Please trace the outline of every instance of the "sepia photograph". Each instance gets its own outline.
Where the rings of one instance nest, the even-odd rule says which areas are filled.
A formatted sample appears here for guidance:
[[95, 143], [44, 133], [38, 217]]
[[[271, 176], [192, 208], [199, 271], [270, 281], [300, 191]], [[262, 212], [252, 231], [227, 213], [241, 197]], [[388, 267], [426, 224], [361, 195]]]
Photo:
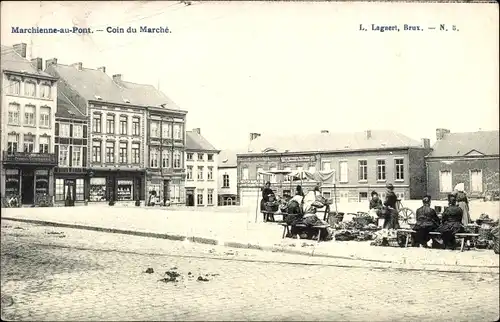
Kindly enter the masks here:
[[499, 5], [492, 1], [1, 1], [1, 74], [0, 143], [1, 256], [1, 319], [7, 321], [498, 321], [500, 317], [500, 274]]

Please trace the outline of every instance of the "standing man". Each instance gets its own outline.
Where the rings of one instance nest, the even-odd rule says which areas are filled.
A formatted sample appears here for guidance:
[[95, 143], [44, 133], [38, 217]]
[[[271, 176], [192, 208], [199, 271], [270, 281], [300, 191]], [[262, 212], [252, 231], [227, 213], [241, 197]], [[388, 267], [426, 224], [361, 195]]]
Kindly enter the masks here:
[[398, 198], [394, 192], [394, 186], [390, 183], [386, 185], [387, 190], [386, 197], [384, 202], [385, 210], [385, 220], [383, 228], [388, 229], [400, 229], [398, 214], [397, 207]]

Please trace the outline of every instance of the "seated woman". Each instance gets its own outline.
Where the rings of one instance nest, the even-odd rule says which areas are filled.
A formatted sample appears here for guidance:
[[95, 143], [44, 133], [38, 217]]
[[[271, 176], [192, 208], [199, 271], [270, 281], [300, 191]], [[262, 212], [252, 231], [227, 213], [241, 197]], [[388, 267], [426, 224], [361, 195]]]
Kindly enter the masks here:
[[431, 203], [431, 197], [428, 195], [422, 199], [423, 206], [416, 210], [416, 223], [412, 230], [416, 231], [414, 242], [416, 246], [421, 245], [426, 248], [427, 244], [430, 239], [429, 232], [437, 230], [440, 224], [440, 220], [436, 213], [434, 209], [430, 207]]
[[[316, 186], [313, 191], [308, 192], [304, 198], [304, 213], [303, 217], [302, 222], [307, 225], [305, 232], [308, 238], [314, 239], [319, 230], [312, 228], [312, 226], [319, 225], [328, 225], [328, 223], [320, 219], [316, 214], [316, 208], [321, 208], [327, 206], [325, 198], [316, 198], [321, 195], [319, 186]], [[326, 228], [322, 228], [321, 231], [322, 240], [331, 240], [333, 237], [333, 230], [330, 226]]]
[[465, 230], [462, 224], [463, 210], [457, 205], [456, 196], [451, 193], [448, 197], [449, 206], [444, 211], [442, 217], [442, 222], [437, 231], [441, 233], [443, 241], [445, 248], [451, 249], [455, 249], [456, 243], [455, 234], [464, 232]]
[[299, 184], [296, 188], [296, 189], [294, 197], [289, 200], [288, 199], [287, 208], [287, 213], [290, 215], [294, 215], [289, 217], [290, 220], [293, 220], [297, 218], [297, 215], [302, 215], [302, 206], [304, 195], [302, 188]]
[[371, 194], [371, 198], [369, 202], [369, 213], [372, 217], [376, 218], [379, 216], [380, 212], [383, 208], [382, 200], [380, 199], [378, 194], [376, 191], [372, 191]]

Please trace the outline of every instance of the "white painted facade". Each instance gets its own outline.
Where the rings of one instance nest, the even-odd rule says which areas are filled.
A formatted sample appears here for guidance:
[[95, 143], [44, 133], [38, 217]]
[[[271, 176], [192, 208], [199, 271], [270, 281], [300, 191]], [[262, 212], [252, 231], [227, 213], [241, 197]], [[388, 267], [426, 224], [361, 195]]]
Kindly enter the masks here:
[[[233, 167], [218, 167], [218, 176], [219, 188], [218, 193], [221, 197], [227, 200], [221, 200], [221, 204], [224, 205], [225, 203], [228, 204], [228, 202], [237, 202], [232, 198], [228, 196], [231, 195], [237, 196], [237, 167], [235, 166]], [[228, 200], [229, 197], [231, 200]]]
[[[218, 166], [218, 155], [217, 151], [197, 151], [197, 152], [186, 150], [185, 156], [186, 172], [186, 181], [185, 186], [187, 192], [191, 190], [194, 192], [194, 206], [217, 206], [220, 183], [219, 181]], [[185, 200], [188, 206], [189, 200]], [[186, 199], [188, 195], [186, 192]]]

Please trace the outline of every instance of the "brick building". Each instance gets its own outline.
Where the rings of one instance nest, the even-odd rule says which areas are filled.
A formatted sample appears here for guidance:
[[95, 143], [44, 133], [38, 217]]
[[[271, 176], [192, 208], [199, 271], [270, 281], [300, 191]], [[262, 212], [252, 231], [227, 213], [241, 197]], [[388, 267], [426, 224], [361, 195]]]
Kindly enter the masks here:
[[428, 176], [428, 193], [437, 199], [445, 199], [448, 193], [452, 191], [457, 183], [465, 183], [465, 189], [469, 196], [473, 198], [494, 194], [499, 192], [499, 169], [500, 165], [499, 146], [499, 131], [483, 131], [459, 133], [452, 133], [447, 129], [436, 129], [436, 141], [431, 152], [425, 158], [427, 166]]
[[[238, 193], [241, 205], [257, 203], [256, 194], [263, 181], [256, 173], [260, 170], [305, 170], [310, 172], [336, 170], [333, 182], [323, 184], [322, 193], [327, 197], [333, 197], [335, 190], [338, 203], [366, 201], [373, 190], [378, 191], [383, 197], [385, 193], [385, 184], [390, 183], [394, 184], [396, 194], [402, 199], [421, 198], [426, 192], [426, 175], [424, 158], [430, 151], [430, 139], [424, 139], [420, 142], [393, 131], [367, 131], [359, 133], [330, 133], [326, 131], [316, 134], [285, 137], [265, 137], [255, 133], [251, 133], [248, 153], [237, 155], [238, 171]], [[271, 183], [280, 195], [294, 188], [298, 183], [291, 184], [286, 177], [271, 177]], [[313, 181], [303, 181], [302, 185], [307, 190], [317, 184]]]

